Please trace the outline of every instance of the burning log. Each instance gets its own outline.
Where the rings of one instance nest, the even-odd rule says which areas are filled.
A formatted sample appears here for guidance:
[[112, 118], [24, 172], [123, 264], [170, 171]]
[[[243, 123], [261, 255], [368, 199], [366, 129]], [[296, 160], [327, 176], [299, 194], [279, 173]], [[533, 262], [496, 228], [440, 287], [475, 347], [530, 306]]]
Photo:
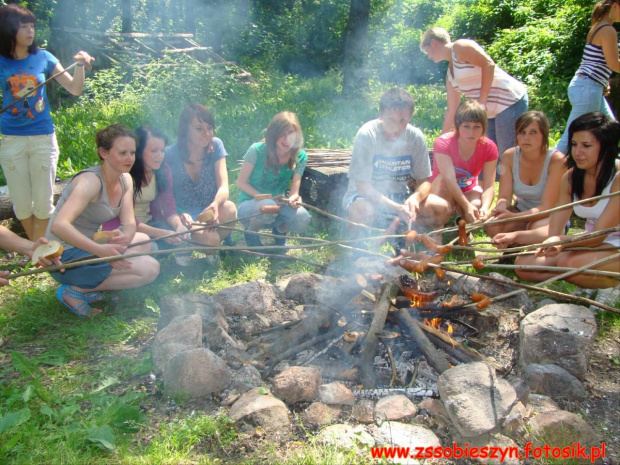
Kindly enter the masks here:
[[362, 383], [366, 388], [374, 389], [376, 386], [376, 380], [374, 370], [374, 359], [379, 341], [377, 334], [382, 331], [391, 305], [391, 300], [395, 298], [398, 291], [398, 285], [391, 283], [386, 283], [383, 288], [380, 296], [376, 301], [374, 307], [374, 316], [364, 344], [361, 357], [359, 361], [356, 365], [360, 371]]
[[407, 330], [420, 350], [424, 355], [431, 366], [440, 374], [449, 369], [450, 366], [443, 355], [439, 352], [428, 339], [419, 326], [421, 323], [416, 320], [404, 309], [400, 309], [396, 312], [396, 316], [400, 324], [402, 324]]

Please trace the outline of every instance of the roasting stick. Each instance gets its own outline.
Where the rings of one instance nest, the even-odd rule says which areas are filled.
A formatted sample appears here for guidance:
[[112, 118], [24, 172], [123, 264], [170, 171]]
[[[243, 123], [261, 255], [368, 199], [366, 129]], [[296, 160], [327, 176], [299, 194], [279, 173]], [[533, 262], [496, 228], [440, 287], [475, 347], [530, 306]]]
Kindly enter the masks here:
[[[486, 220], [483, 222], [477, 222], [468, 224], [468, 232], [472, 230], [477, 229], [485, 225], [496, 224], [500, 224], [524, 220], [546, 215], [558, 211], [573, 207], [574, 206], [598, 200], [612, 197], [620, 194], [620, 191], [616, 191], [608, 194], [602, 194], [598, 196], [588, 198], [545, 210], [539, 212], [521, 216], [515, 219], [513, 218], [508, 218], [500, 220]], [[434, 233], [452, 232], [457, 230], [457, 227], [450, 227], [432, 231]]]
[[[251, 250], [258, 251], [267, 250], [298, 249], [308, 249], [334, 245], [339, 246], [346, 246], [343, 244], [348, 244], [385, 237], [388, 238], [401, 236], [389, 235], [391, 236], [380, 236], [358, 239], [352, 239], [344, 241], [330, 241], [323, 243], [306, 244], [286, 246], [268, 246], [256, 247], [238, 246], [234, 247], [224, 246], [208, 246], [180, 247], [170, 250], [154, 250], [115, 256], [84, 259], [80, 261], [73, 261], [64, 263], [60, 265], [55, 265], [44, 267], [34, 268], [5, 276], [4, 279], [11, 279], [19, 277], [64, 269], [69, 269], [85, 265], [111, 262], [131, 258], [147, 255], [159, 255], [182, 252], [194, 251], [211, 252], [221, 250], [242, 251]], [[387, 259], [392, 258], [381, 254], [360, 249], [363, 252]]]
[[[513, 296], [526, 290], [531, 290], [544, 293], [566, 300], [571, 300], [593, 305], [613, 313], [620, 314], [620, 310], [584, 297], [570, 295], [557, 291], [545, 288], [541, 286], [563, 279], [572, 275], [581, 273], [585, 270], [611, 260], [618, 260], [620, 257], [620, 253], [599, 260], [556, 276], [545, 281], [532, 285], [515, 282], [508, 283], [500, 279], [485, 275], [471, 273], [466, 271], [441, 265], [436, 265], [429, 263], [429, 267], [438, 267], [448, 271], [492, 281], [514, 287], [518, 287], [522, 289], [497, 296], [490, 299], [492, 301], [503, 300]], [[476, 302], [470, 304], [466, 304], [461, 308], [467, 308], [475, 306]], [[527, 267], [521, 267], [526, 269]]]
[[46, 84], [47, 83], [64, 73], [67, 72], [73, 68], [78, 65], [79, 62], [75, 62], [63, 70], [51, 76], [43, 82], [32, 88], [25, 94], [18, 99], [14, 101], [10, 104], [0, 110], [0, 114], [1, 114], [8, 110], [18, 103], [24, 100]]
[[[574, 268], [564, 267], [541, 266], [537, 265], [530, 265], [526, 266], [520, 265], [496, 264], [485, 264], [485, 268], [506, 269], [525, 269], [535, 271], [546, 271], [565, 272], [574, 270]], [[583, 274], [588, 274], [593, 275], [613, 277], [614, 278], [620, 280], [620, 273], [611, 271], [595, 270], [585, 269], [587, 270], [583, 270]]]

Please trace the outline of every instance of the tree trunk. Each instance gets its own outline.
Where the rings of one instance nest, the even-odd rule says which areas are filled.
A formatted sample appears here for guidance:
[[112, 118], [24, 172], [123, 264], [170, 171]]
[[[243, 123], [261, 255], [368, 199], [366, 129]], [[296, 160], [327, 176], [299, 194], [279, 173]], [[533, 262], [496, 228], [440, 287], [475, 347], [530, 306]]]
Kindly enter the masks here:
[[342, 96], [353, 96], [357, 91], [368, 88], [368, 77], [366, 73], [365, 65], [367, 49], [369, 16], [370, 12], [370, 0], [351, 0], [349, 16], [346, 29], [343, 66], [343, 83]]
[[132, 12], [132, 0], [121, 0], [121, 23], [122, 33], [129, 33], [133, 32], [133, 28], [132, 23], [133, 19]]

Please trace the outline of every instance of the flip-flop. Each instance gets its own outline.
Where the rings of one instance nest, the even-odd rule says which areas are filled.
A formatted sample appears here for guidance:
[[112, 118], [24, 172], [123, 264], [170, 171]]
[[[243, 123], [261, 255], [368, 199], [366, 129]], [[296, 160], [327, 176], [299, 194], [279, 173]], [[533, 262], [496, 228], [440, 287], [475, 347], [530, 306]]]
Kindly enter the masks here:
[[[57, 290], [56, 295], [57, 299], [67, 307], [70, 311], [76, 315], [81, 318], [87, 318], [94, 309], [90, 305], [84, 294], [76, 290], [68, 285], [61, 285]], [[65, 296], [70, 298], [79, 299], [83, 300], [83, 302], [75, 307], [73, 307], [67, 303], [64, 299]]]

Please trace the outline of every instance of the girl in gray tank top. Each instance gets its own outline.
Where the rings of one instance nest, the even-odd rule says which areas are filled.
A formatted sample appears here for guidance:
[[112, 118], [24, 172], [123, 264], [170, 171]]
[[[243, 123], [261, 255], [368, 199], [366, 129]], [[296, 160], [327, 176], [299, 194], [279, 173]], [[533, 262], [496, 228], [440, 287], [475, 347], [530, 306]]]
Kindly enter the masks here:
[[[133, 208], [133, 191], [129, 171], [135, 159], [136, 144], [134, 132], [122, 125], [113, 125], [98, 132], [96, 137], [101, 164], [78, 173], [64, 191], [49, 224], [46, 237], [62, 242], [64, 250], [61, 259], [65, 262], [86, 257], [110, 257], [123, 255], [131, 243], [148, 239], [146, 235], [137, 233]], [[79, 317], [95, 316], [101, 309], [91, 307], [91, 303], [103, 300], [102, 291], [129, 289], [148, 284], [156, 278], [159, 272], [159, 262], [150, 256], [140, 256], [108, 263], [100, 263], [67, 269], [62, 273], [56, 271], [51, 273], [52, 277], [61, 284], [55, 295], [62, 304]], [[119, 232], [106, 243], [94, 242], [94, 235], [103, 222], [119, 217], [124, 230]], [[131, 248], [131, 252], [151, 250], [151, 243]]]
[[549, 147], [549, 123], [544, 113], [537, 111], [528, 111], [516, 120], [517, 146], [506, 151], [502, 160], [500, 170], [501, 175], [498, 201], [492, 212], [495, 220], [514, 219], [514, 221], [493, 225], [487, 225], [486, 230], [494, 245], [499, 248], [505, 248], [515, 244], [532, 244], [535, 239], [531, 233], [532, 229], [549, 226], [549, 215], [520, 220], [523, 216], [540, 212], [552, 208], [557, 200], [560, 182], [565, 169], [563, 153]]

